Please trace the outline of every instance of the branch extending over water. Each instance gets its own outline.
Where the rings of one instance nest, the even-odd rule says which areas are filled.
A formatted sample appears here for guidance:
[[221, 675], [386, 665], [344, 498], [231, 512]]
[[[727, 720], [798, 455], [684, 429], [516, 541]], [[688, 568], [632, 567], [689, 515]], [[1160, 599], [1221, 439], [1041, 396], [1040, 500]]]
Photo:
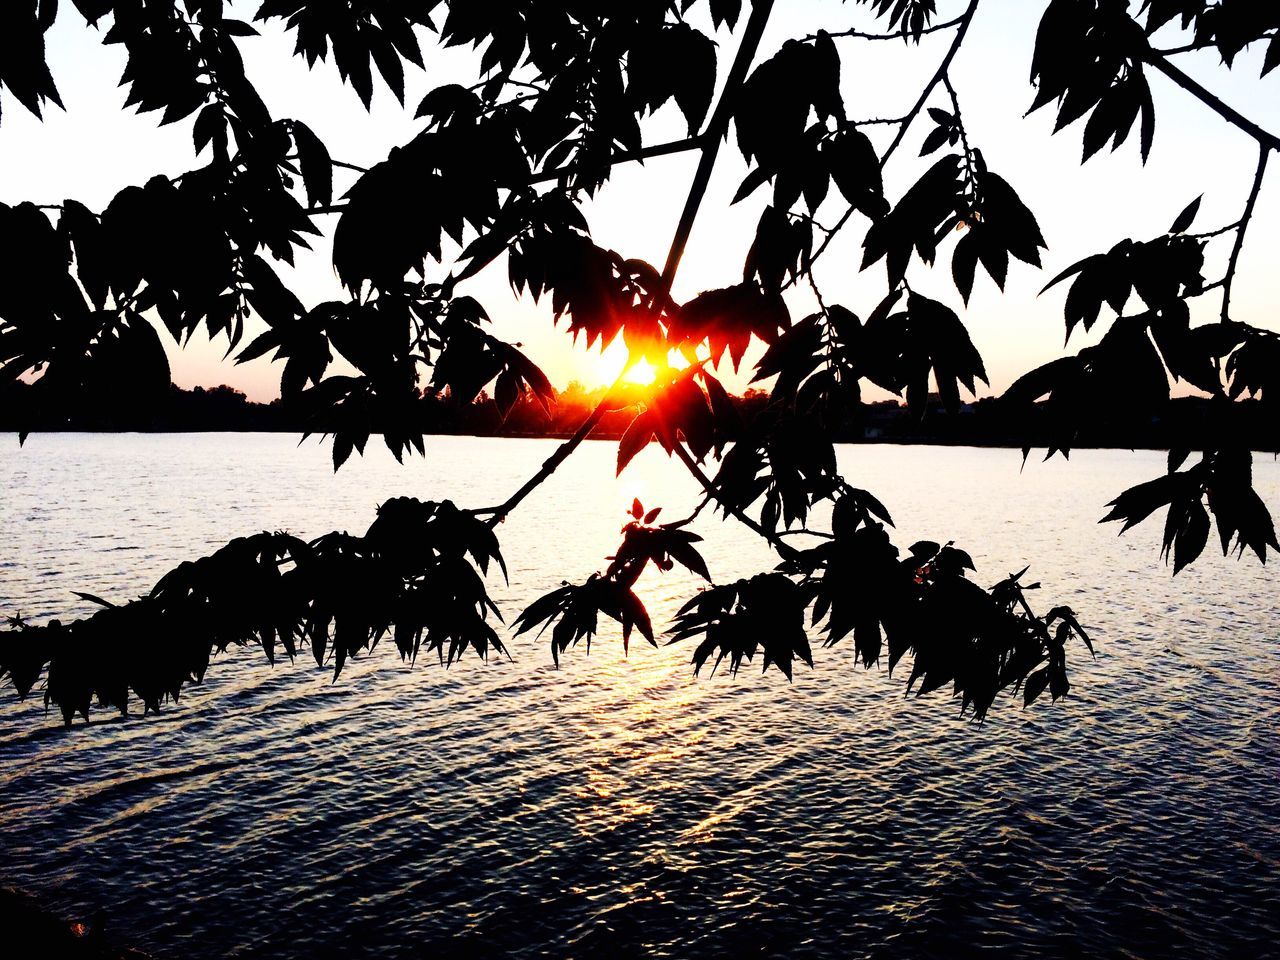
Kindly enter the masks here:
[[541, 469], [503, 503], [498, 506], [471, 511], [478, 515], [493, 515], [488, 522], [491, 527], [503, 522], [506, 516], [543, 482], [550, 477], [589, 435], [607, 411], [609, 403], [629, 369], [629, 365], [611, 386], [604, 396], [571, 437], [559, 446], [553, 455], [544, 462]]
[[703, 487], [709, 497], [714, 498], [728, 514], [734, 517], [768, 542], [785, 559], [793, 559], [800, 554], [776, 534], [770, 532], [743, 510], [725, 500], [716, 486], [682, 443], [676, 443], [675, 450], [677, 456]]
[[[639, 155], [656, 156], [661, 152], [672, 153], [700, 144], [702, 154], [685, 206], [670, 247], [662, 277], [662, 289], [669, 291], [706, 190], [720, 144], [727, 130], [734, 107], [734, 99], [745, 78], [753, 60], [770, 13], [773, 0], [758, 0], [753, 9], [721, 96], [707, 128], [697, 137], [636, 152], [632, 159], [641, 159]], [[535, 489], [553, 474], [591, 432], [607, 410], [609, 402], [631, 366], [630, 362], [596, 407], [570, 439], [563, 443], [534, 476], [501, 505], [476, 511], [480, 514], [493, 514], [489, 526], [496, 525]]]

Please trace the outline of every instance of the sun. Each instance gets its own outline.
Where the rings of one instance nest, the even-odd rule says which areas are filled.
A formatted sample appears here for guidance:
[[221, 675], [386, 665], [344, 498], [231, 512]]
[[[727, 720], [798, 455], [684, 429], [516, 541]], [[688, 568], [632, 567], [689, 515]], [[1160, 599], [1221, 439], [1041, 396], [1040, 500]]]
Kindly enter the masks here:
[[627, 382], [643, 386], [651, 386], [657, 378], [657, 372], [648, 360], [641, 358], [627, 373], [625, 378]]
[[682, 369], [689, 362], [677, 352], [672, 350], [665, 358], [654, 354], [647, 356], [631, 354], [620, 337], [606, 349], [598, 354], [586, 354], [583, 365], [583, 382], [589, 389], [614, 383], [621, 376], [625, 384], [631, 387], [649, 388], [655, 385], [671, 369]]

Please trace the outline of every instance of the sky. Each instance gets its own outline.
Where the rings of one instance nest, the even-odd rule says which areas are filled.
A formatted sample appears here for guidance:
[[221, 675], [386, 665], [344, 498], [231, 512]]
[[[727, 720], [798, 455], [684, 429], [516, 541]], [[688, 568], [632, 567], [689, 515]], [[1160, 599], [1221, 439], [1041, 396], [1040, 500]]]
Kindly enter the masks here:
[[[991, 384], [979, 394], [1000, 393], [1023, 372], [1098, 340], [1105, 323], [1086, 338], [1078, 330], [1064, 350], [1063, 289], [1039, 292], [1058, 271], [1087, 255], [1104, 251], [1123, 237], [1147, 239], [1163, 234], [1186, 204], [1204, 193], [1196, 230], [1213, 229], [1238, 220], [1251, 184], [1257, 154], [1254, 142], [1162, 76], [1148, 71], [1158, 113], [1154, 150], [1144, 168], [1134, 138], [1114, 154], [1103, 153], [1080, 166], [1082, 122], [1052, 137], [1053, 107], [1024, 118], [1034, 93], [1027, 77], [1042, 2], [984, 0], [951, 71], [972, 145], [982, 149], [990, 169], [1009, 180], [1037, 216], [1049, 246], [1043, 272], [1015, 261], [1004, 294], [981, 272], [966, 310], [950, 279], [950, 244], [944, 244], [934, 270], [915, 261], [908, 276], [913, 288], [958, 310], [985, 360]], [[49, 62], [67, 110], [48, 109], [41, 123], [6, 94], [0, 134], [0, 202], [56, 203], [72, 197], [99, 211], [122, 187], [200, 166], [191, 145], [191, 119], [159, 128], [157, 115], [123, 110], [123, 48], [106, 46], [68, 3], [47, 37]], [[275, 116], [302, 119], [325, 140], [334, 158], [368, 167], [419, 132], [412, 112], [425, 92], [448, 82], [471, 82], [470, 51], [439, 49], [425, 32], [426, 70], [408, 67], [404, 108], [379, 81], [368, 113], [329, 61], [308, 69], [279, 20], [240, 42], [249, 73]], [[616, 167], [613, 179], [583, 208], [597, 243], [661, 266], [697, 160], [687, 154]], [[554, 326], [549, 304], [514, 297], [502, 259], [462, 289], [486, 305], [497, 336], [518, 343], [559, 388], [576, 379], [590, 387], [610, 381], [626, 360], [620, 341], [605, 355], [571, 344], [563, 322]], [[747, 169], [731, 137], [721, 154], [675, 286], [677, 301], [736, 282], [768, 189], [734, 206], [729, 203]], [[905, 114], [945, 52], [952, 34], [947, 30], [916, 45], [839, 38], [846, 109], [854, 119]], [[1280, 189], [1273, 178], [1264, 188], [1240, 263], [1232, 317], [1257, 326], [1279, 330]], [[1243, 53], [1229, 72], [1211, 51], [1182, 55], [1178, 65], [1262, 127], [1280, 131], [1280, 69], [1260, 81], [1261, 46]], [[279, 367], [265, 358], [241, 366], [224, 359], [227, 342], [195, 339], [183, 349], [162, 332], [179, 386], [229, 384], [264, 402], [278, 395]], [[835, 242], [815, 271], [825, 298], [865, 317], [887, 290], [883, 264], [860, 272], [862, 225]], [[778, 0], [758, 60], [775, 52], [786, 39], [818, 30], [878, 29], [864, 7], [833, 0]], [[326, 235], [281, 274], [307, 305], [345, 297], [331, 266], [329, 242], [337, 216], [321, 218]], [[930, 162], [915, 157], [932, 123], [918, 119], [886, 173], [887, 194], [896, 200]], [[670, 104], [643, 125], [646, 144], [685, 136], [683, 120]], [[1220, 279], [1231, 245], [1231, 236], [1211, 242], [1205, 279]], [[1215, 319], [1221, 300], [1212, 293], [1193, 302], [1193, 318]], [[802, 288], [788, 294], [796, 318], [815, 310], [812, 294]], [[720, 30], [721, 81], [737, 46], [737, 35]], [[829, 225], [844, 211], [835, 189], [816, 217]], [[258, 0], [234, 0], [228, 15], [250, 19]], [[939, 0], [939, 22], [960, 13], [964, 0]], [[731, 390], [745, 387], [750, 377], [724, 372]], [[337, 171], [339, 193], [356, 175]], [[930, 105], [950, 107], [941, 88]], [[245, 342], [263, 328], [249, 325]]]

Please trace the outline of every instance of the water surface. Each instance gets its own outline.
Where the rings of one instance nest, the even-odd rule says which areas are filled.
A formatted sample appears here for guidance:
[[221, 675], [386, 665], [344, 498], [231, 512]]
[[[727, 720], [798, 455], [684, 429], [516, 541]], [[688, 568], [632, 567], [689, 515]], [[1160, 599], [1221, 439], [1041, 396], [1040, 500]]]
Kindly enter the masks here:
[[[984, 586], [1029, 563], [1044, 587], [1038, 604], [1070, 603], [1098, 640], [1099, 659], [1071, 650], [1072, 696], [1053, 707], [998, 703], [982, 728], [960, 720], [944, 695], [905, 700], [901, 677], [855, 669], [851, 648], [826, 650], [789, 685], [777, 673], [692, 678], [685, 647], [635, 647], [625, 660], [616, 629], [553, 669], [547, 644], [525, 636], [509, 643], [514, 660], [404, 667], [389, 646], [347, 668], [339, 682], [304, 662], [269, 667], [253, 649], [215, 659], [207, 681], [157, 718], [102, 722], [67, 733], [33, 700], [0, 704], [0, 881], [27, 887], [82, 915], [106, 910], [118, 934], [163, 958], [261, 957], [568, 956], [955, 956], [994, 946], [1010, 954], [1254, 957], [1275, 952], [1280, 851], [1280, 607], [1269, 567], [1208, 555], [1174, 581], [1158, 560], [1158, 522], [1120, 538], [1095, 522], [1116, 492], [1165, 469], [1162, 454], [1087, 450], [1023, 471], [1016, 451], [862, 445], [839, 450], [845, 476], [877, 493], [895, 515], [899, 542], [954, 539], [973, 554]], [[400, 467], [382, 450], [331, 475], [326, 449], [279, 435], [44, 435], [22, 447], [0, 436], [0, 614], [72, 618], [92, 611], [71, 590], [121, 599], [146, 591], [165, 570], [241, 534], [280, 528], [308, 538], [335, 528], [363, 532], [380, 501], [401, 494], [481, 506], [499, 503], [553, 451], [552, 441], [432, 437], [427, 456]], [[499, 529], [512, 583], [493, 590], [508, 620], [540, 593], [603, 567], [633, 496], [681, 517], [696, 503], [696, 489], [654, 448], [615, 481], [613, 443], [589, 443]], [[752, 574], [773, 563], [767, 550], [737, 524], [701, 518], [705, 557], [718, 580]], [[657, 624], [698, 587], [688, 575], [650, 573], [639, 587]], [[1257, 464], [1257, 485], [1273, 510], [1280, 506], [1280, 470], [1269, 458]]]

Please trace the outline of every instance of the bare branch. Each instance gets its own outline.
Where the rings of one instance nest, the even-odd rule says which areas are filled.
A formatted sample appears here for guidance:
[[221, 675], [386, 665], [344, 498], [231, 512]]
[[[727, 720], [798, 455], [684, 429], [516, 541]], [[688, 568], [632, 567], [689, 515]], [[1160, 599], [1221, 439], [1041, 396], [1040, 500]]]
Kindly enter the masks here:
[[[876, 41], [901, 40], [905, 42], [916, 36], [913, 32], [907, 30], [890, 33], [883, 33], [865, 32], [852, 29], [846, 31], [832, 32], [828, 34], [833, 38], [846, 38]], [[930, 26], [919, 31], [920, 36], [942, 31], [961, 25], [965, 18], [964, 14], [952, 20]], [[810, 35], [801, 42], [811, 42], [817, 39], [817, 35]]]
[[675, 447], [676, 454], [710, 497], [714, 498], [728, 514], [733, 516], [768, 542], [785, 559], [793, 559], [799, 556], [799, 552], [781, 539], [781, 535], [769, 532], [757, 521], [740, 508], [727, 502], [705, 472], [682, 443], [677, 443]]
[[[1153, 49], [1153, 52], [1161, 56], [1168, 56], [1208, 49], [1212, 49], [1216, 45], [1211, 41], [1193, 41], [1177, 47], [1162, 49]], [[1277, 35], [1273, 33], [1265, 33], [1257, 38], [1258, 41], [1272, 39]]]
[[1241, 226], [1241, 221], [1237, 221], [1215, 230], [1198, 233], [1186, 234], [1193, 239], [1211, 239], [1216, 237], [1233, 231]]
[[629, 363], [596, 406], [571, 437], [559, 446], [553, 454], [543, 464], [539, 471], [525, 483], [502, 504], [495, 507], [478, 509], [471, 512], [479, 515], [493, 514], [488, 522], [491, 527], [503, 522], [508, 514], [513, 510], [535, 489], [553, 474], [587, 437], [608, 410], [610, 401], [630, 368]]
[[1155, 50], [1147, 49], [1145, 58], [1146, 62], [1157, 69], [1235, 126], [1250, 135], [1260, 144], [1272, 149], [1280, 149], [1280, 137], [1265, 130], [1223, 101], [1192, 78]]
[[1223, 296], [1221, 319], [1224, 323], [1230, 322], [1229, 312], [1232, 289], [1240, 256], [1249, 224], [1254, 212], [1266, 170], [1271, 150], [1265, 143], [1259, 146], [1259, 159], [1251, 191], [1241, 218], [1223, 284]]
[[338, 160], [332, 158], [330, 162], [332, 166], [350, 170], [361, 173], [368, 173], [368, 168]]

